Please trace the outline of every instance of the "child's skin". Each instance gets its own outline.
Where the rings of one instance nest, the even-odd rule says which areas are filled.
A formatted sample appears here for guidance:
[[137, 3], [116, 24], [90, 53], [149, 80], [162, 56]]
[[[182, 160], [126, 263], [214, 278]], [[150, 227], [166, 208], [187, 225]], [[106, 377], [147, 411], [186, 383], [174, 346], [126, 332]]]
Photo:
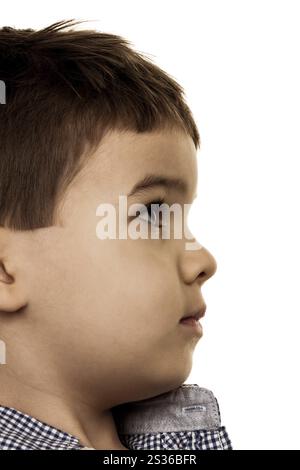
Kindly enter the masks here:
[[127, 200], [128, 204], [149, 202], [163, 196], [168, 204], [191, 204], [197, 189], [197, 155], [192, 139], [181, 131], [165, 130], [153, 133], [114, 132], [106, 136], [98, 149], [66, 192], [60, 206], [60, 225], [29, 231], [11, 231], [0, 228], [0, 252], [2, 267], [0, 274], [0, 336], [7, 346], [6, 365], [0, 366], [0, 404], [16, 408], [77, 437], [83, 445], [100, 449], [124, 449], [119, 439], [111, 413], [110, 408], [121, 403], [148, 398], [180, 386], [191, 373], [193, 351], [200, 337], [178, 323], [181, 317], [204, 303], [200, 289], [204, 282], [216, 272], [216, 259], [205, 249], [185, 250], [187, 238], [177, 239], [100, 240], [96, 235], [97, 218], [96, 209], [101, 202], [118, 203], [118, 197], [129, 193], [134, 185], [148, 173], [182, 178], [188, 183], [188, 193], [185, 197], [176, 191], [157, 187]]

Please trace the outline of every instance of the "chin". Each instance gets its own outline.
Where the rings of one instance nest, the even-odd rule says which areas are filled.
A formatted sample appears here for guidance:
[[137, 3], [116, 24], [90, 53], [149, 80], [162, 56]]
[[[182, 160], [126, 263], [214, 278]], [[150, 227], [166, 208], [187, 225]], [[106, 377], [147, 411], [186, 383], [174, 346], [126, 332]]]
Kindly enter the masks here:
[[166, 370], [158, 369], [156, 370], [156, 374], [150, 377], [148, 375], [146, 382], [147, 384], [144, 390], [147, 396], [146, 398], [168, 392], [181, 386], [187, 379], [190, 374], [192, 367], [192, 362], [191, 360], [184, 363], [171, 365]]

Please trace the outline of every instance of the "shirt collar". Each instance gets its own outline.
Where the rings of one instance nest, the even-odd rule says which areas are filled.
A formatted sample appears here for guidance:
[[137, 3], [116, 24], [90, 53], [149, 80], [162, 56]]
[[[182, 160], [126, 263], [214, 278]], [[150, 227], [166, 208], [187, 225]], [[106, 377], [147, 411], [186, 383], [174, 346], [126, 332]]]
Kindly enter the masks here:
[[70, 449], [83, 448], [78, 439], [74, 436], [35, 418], [14, 408], [4, 406], [0, 406], [0, 426], [1, 434], [6, 434], [13, 439], [14, 437], [20, 441], [24, 441], [24, 445], [29, 442], [36, 443], [38, 449], [40, 444], [42, 444], [44, 448], [53, 448], [53, 447]]

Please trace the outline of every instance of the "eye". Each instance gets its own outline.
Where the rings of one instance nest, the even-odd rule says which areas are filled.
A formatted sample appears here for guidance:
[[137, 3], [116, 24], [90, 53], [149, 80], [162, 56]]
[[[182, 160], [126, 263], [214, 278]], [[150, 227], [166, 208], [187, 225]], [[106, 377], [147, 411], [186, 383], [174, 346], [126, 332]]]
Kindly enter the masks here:
[[142, 211], [138, 217], [141, 218], [147, 222], [157, 227], [162, 227], [163, 225], [164, 224], [160, 223], [160, 218], [162, 215], [162, 211], [159, 212], [159, 206], [165, 202], [164, 199], [157, 199], [159, 200], [154, 200], [150, 202], [147, 204], [145, 204], [146, 210]]

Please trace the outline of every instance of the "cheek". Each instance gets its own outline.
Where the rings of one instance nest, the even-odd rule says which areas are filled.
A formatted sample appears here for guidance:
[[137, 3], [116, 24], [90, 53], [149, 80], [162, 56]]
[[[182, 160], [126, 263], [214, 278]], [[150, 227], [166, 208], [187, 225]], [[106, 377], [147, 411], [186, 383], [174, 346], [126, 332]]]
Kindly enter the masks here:
[[37, 306], [47, 307], [55, 312], [55, 322], [63, 328], [72, 322], [74, 332], [80, 329], [85, 332], [85, 338], [90, 340], [102, 337], [102, 341], [122, 343], [123, 339], [128, 343], [128, 337], [137, 344], [146, 339], [161, 337], [175, 327], [182, 308], [182, 296], [174, 259], [160, 254], [159, 250], [147, 249], [146, 243], [112, 240], [83, 244], [75, 243], [70, 240], [69, 244], [42, 263], [48, 266], [40, 282], [40, 288], [34, 293]]
[[116, 265], [114, 270], [110, 270], [109, 275], [103, 280], [103, 284], [107, 287], [103, 291], [103, 301], [107, 306], [112, 316], [115, 320], [119, 321], [126, 331], [135, 336], [141, 335], [146, 333], [150, 335], [167, 329], [178, 316], [178, 308], [180, 308], [182, 300], [178, 277], [174, 268], [169, 261], [169, 263], [149, 258], [145, 252], [144, 256], [124, 258]]
[[143, 247], [137, 243], [130, 244], [125, 241], [110, 241], [106, 246], [102, 245], [93, 257], [89, 257], [89, 261], [81, 275], [85, 288], [81, 290], [86, 292], [84, 300], [76, 288], [77, 304], [87, 301], [90, 312], [96, 317], [95, 321], [100, 322], [104, 329], [114, 335], [120, 335], [120, 329], [128, 334], [136, 336], [145, 334], [145, 328], [148, 335], [164, 329], [170, 328], [172, 321], [175, 322], [182, 309], [182, 294], [174, 259], [163, 257], [148, 251], [145, 243]]

